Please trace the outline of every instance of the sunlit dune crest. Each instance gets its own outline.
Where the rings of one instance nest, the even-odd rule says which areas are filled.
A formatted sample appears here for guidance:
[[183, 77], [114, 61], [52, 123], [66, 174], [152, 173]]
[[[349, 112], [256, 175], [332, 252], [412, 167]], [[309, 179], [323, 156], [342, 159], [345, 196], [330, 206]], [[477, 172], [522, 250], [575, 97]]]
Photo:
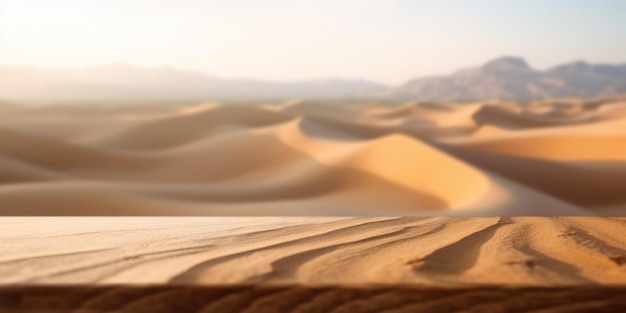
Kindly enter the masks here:
[[626, 195], [623, 188], [626, 171], [626, 97], [586, 99], [565, 99], [519, 102], [490, 101], [467, 103], [439, 102], [410, 102], [394, 104], [317, 102], [302, 100], [277, 103], [254, 103], [240, 104], [204, 103], [193, 106], [155, 105], [65, 105], [33, 106], [3, 103], [0, 108], [0, 214], [7, 215], [425, 215], [497, 216], [506, 215], [597, 215], [626, 213]]

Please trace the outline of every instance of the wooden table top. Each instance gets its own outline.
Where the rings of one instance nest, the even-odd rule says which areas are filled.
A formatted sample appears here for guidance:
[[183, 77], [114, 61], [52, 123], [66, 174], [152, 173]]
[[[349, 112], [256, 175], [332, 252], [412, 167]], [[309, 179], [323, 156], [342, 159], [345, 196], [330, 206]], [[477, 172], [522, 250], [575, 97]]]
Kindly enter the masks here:
[[[540, 307], [547, 306], [559, 312], [569, 311], [571, 302], [563, 300], [570, 297], [589, 309], [626, 309], [626, 269], [626, 218], [586, 217], [498, 217], [472, 218], [424, 217], [26, 217], [2, 217], [0, 223], [0, 312], [19, 312], [54, 307], [59, 311], [80, 309], [84, 312], [143, 312], [137, 307], [152, 311], [178, 305], [180, 312], [225, 312], [229, 310], [257, 312], [323, 312], [372, 311], [376, 307], [394, 307], [397, 312], [437, 312], [449, 312], [453, 303], [460, 309], [463, 303], [476, 308], [508, 308], [507, 312], [536, 307], [520, 306], [524, 301]], [[107, 306], [103, 302], [120, 304]]]

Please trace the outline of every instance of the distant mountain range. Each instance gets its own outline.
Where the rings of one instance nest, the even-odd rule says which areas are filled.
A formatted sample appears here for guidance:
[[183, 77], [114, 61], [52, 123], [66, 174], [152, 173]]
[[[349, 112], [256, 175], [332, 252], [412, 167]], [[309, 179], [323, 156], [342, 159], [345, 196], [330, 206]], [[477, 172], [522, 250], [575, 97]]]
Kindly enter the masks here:
[[396, 98], [439, 99], [466, 100], [477, 99], [529, 99], [553, 97], [590, 97], [626, 93], [626, 65], [591, 64], [583, 61], [578, 61], [557, 66], [544, 71], [535, 70], [529, 66], [524, 59], [516, 57], [501, 57], [478, 67], [460, 70], [450, 75], [414, 79], [399, 87], [387, 90], [384, 96]]
[[54, 70], [20, 67], [0, 67], [0, 99], [14, 101], [54, 102], [167, 101], [236, 100], [305, 98], [324, 99], [361, 99], [368, 98], [391, 99], [440, 100], [512, 99], [528, 99], [554, 97], [588, 97], [626, 93], [626, 65], [592, 64], [582, 61], [560, 65], [541, 72], [532, 68], [520, 57], [501, 57], [478, 67], [460, 70], [450, 75], [419, 78], [411, 80], [400, 86], [390, 86], [363, 80], [330, 79], [295, 82], [275, 82], [247, 79], [231, 80], [212, 77], [199, 73], [168, 68], [150, 69], [137, 68], [125, 65], [114, 65], [95, 67], [83, 70]]

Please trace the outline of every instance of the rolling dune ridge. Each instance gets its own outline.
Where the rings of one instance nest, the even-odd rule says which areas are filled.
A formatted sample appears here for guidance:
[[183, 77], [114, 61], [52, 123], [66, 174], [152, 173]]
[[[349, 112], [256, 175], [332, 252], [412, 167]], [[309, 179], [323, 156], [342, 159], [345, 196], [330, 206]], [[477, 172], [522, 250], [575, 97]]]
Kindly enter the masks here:
[[305, 101], [235, 104], [208, 103], [191, 106], [157, 105], [64, 105], [32, 106], [3, 103], [0, 108], [0, 215], [285, 215], [300, 216], [323, 215], [377, 216], [402, 215], [496, 216], [519, 215], [626, 215], [626, 97], [545, 100], [522, 103], [495, 101], [468, 103], [436, 102], [411, 102], [385, 105], [374, 103], [350, 104]]

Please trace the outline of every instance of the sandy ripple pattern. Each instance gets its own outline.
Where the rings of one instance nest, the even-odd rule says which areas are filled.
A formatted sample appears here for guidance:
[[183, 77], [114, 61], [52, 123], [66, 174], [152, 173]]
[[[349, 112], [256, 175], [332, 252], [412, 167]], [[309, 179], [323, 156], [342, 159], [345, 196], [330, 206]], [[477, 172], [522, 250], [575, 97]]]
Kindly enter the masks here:
[[100, 285], [155, 284], [178, 285], [360, 285], [411, 285], [459, 288], [481, 286], [545, 287], [564, 286], [626, 286], [626, 218], [584, 217], [345, 217], [150, 217], [3, 217], [0, 221], [3, 230], [0, 234], [0, 284], [7, 286], [26, 284], [31, 285], [86, 284]]

